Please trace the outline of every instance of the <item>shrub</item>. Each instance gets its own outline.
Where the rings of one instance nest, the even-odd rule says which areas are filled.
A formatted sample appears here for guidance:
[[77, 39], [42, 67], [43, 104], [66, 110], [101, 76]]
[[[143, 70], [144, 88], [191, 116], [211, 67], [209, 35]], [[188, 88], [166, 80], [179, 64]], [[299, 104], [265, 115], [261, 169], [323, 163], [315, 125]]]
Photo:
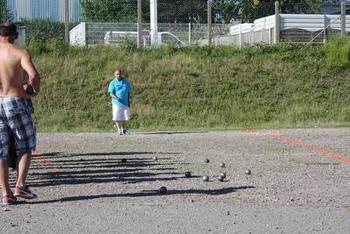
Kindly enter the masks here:
[[327, 65], [331, 67], [342, 68], [348, 68], [350, 64], [350, 38], [348, 37], [340, 36], [336, 36], [326, 43], [324, 49], [325, 52]]

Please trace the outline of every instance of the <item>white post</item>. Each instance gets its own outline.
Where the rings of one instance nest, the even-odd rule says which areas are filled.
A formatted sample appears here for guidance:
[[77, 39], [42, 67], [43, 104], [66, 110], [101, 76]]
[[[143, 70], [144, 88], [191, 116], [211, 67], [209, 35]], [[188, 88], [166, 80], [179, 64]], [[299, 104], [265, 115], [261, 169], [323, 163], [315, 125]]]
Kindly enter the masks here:
[[191, 43], [191, 17], [189, 17], [188, 32], [188, 44], [190, 47]]
[[151, 33], [150, 31], [151, 37], [151, 45], [154, 47], [158, 47], [158, 34], [157, 17], [157, 0], [150, 0], [150, 22], [151, 26], [150, 27]]

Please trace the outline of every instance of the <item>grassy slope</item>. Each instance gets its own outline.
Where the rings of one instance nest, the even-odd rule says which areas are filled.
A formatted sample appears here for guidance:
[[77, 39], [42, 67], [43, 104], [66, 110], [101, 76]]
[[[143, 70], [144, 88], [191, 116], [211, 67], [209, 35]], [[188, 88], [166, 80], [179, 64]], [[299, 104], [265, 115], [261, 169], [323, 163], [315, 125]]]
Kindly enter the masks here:
[[343, 64], [339, 68], [328, 62], [333, 50], [322, 46], [305, 46], [284, 44], [277, 46], [261, 46], [239, 50], [228, 47], [213, 48], [203, 47], [194, 47], [182, 49], [165, 48], [157, 50], [138, 50], [130, 48], [98, 48], [61, 50], [55, 49], [47, 53], [36, 53], [33, 57], [43, 78], [41, 94], [35, 99], [36, 111], [35, 116], [39, 131], [97, 131], [112, 130], [110, 99], [107, 93], [107, 88], [115, 68], [120, 67], [125, 69], [133, 87], [132, 94], [132, 108], [133, 118], [130, 122], [131, 128], [144, 130], [175, 129], [201, 129], [214, 128], [219, 129], [253, 127], [293, 127], [338, 126], [349, 125], [350, 111], [350, 79], [348, 66]]

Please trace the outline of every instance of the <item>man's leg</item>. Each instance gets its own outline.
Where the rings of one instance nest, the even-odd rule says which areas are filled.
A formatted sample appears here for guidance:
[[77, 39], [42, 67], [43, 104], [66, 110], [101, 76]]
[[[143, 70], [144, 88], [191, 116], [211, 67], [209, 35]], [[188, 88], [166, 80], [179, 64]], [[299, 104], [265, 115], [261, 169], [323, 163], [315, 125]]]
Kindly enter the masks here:
[[128, 134], [129, 133], [127, 127], [128, 129], [128, 121], [123, 121], [123, 132], [124, 134]]
[[3, 196], [12, 194], [12, 193], [9, 186], [9, 179], [8, 168], [7, 159], [5, 160], [1, 159], [0, 162], [0, 185], [2, 190], [2, 194]]
[[32, 192], [26, 184], [26, 179], [28, 172], [30, 164], [31, 158], [31, 151], [25, 153], [20, 157], [18, 165], [18, 176], [14, 194], [15, 197], [21, 197], [27, 199], [32, 199], [37, 197], [37, 195]]
[[0, 184], [2, 191], [2, 205], [8, 205], [15, 204], [17, 199], [14, 196], [9, 186], [9, 179], [8, 168], [7, 159], [1, 159], [0, 162]]
[[118, 129], [118, 132], [121, 136], [123, 134], [124, 128], [123, 121], [116, 121]]
[[30, 166], [31, 158], [31, 151], [25, 153], [20, 157], [18, 165], [18, 176], [17, 180], [16, 187], [21, 187], [25, 186], [25, 183], [28, 172]]

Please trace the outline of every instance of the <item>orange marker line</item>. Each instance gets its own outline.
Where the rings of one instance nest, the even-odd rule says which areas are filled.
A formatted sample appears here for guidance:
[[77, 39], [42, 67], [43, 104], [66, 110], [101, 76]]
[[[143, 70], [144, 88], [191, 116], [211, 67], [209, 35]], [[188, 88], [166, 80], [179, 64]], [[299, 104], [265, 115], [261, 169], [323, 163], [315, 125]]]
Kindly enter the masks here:
[[[318, 154], [326, 156], [331, 158], [335, 158], [350, 164], [350, 160], [349, 158], [335, 153], [325, 149], [323, 149], [315, 145], [302, 143], [300, 140], [287, 137], [278, 133], [263, 133], [259, 135], [269, 137], [278, 141], [301, 148], [304, 148], [314, 152]], [[251, 134], [257, 134], [258, 136], [256, 129], [249, 128], [245, 128], [245, 132]]]

